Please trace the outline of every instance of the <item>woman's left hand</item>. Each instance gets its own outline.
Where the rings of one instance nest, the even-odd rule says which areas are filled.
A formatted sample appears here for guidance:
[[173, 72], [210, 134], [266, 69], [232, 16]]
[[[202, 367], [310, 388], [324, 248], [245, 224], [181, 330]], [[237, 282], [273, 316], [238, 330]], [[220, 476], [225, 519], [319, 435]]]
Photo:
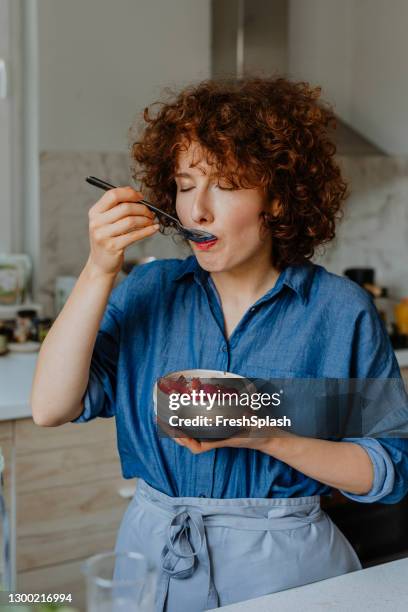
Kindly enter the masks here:
[[200, 441], [194, 438], [182, 437], [175, 437], [174, 440], [176, 443], [189, 449], [192, 453], [197, 454], [217, 448], [227, 447], [248, 448], [258, 450], [262, 450], [266, 441], [270, 438], [258, 437], [254, 437], [232, 436], [232, 437], [225, 439], [213, 441]]
[[277, 427], [270, 427], [267, 434], [261, 436], [255, 429], [250, 427], [246, 428], [247, 435], [235, 435], [224, 439], [211, 441], [211, 440], [202, 441], [188, 437], [184, 434], [180, 434], [180, 430], [167, 424], [157, 417], [157, 422], [161, 429], [167, 433], [176, 443], [189, 449], [192, 453], [197, 454], [217, 448], [228, 447], [243, 448], [247, 448], [264, 452], [271, 455], [274, 448], [273, 441], [283, 437], [297, 437], [293, 434]]

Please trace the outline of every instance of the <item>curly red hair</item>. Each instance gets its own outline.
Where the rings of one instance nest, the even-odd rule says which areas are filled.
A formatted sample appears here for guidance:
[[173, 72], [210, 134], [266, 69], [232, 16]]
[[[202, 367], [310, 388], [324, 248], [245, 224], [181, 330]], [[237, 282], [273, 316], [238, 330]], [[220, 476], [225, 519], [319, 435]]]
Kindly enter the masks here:
[[[187, 143], [198, 142], [205, 153], [208, 163], [212, 164], [216, 175], [228, 181], [235, 188], [261, 188], [273, 206], [265, 221], [272, 234], [273, 263], [278, 268], [301, 263], [311, 258], [318, 246], [328, 242], [334, 238], [336, 221], [341, 216], [341, 206], [347, 195], [347, 185], [334, 158], [336, 148], [328, 133], [330, 127], [335, 127], [336, 122], [331, 106], [319, 100], [321, 87], [311, 87], [307, 82], [294, 82], [282, 77], [271, 78], [247, 77], [242, 79], [207, 80], [185, 88], [179, 93], [171, 92], [168, 100], [155, 103], [144, 109], [142, 137], [131, 144], [132, 172], [134, 179], [140, 182], [142, 190], [165, 211], [175, 215], [176, 187], [174, 179], [178, 153]], [[154, 105], [160, 106], [154, 113]]]

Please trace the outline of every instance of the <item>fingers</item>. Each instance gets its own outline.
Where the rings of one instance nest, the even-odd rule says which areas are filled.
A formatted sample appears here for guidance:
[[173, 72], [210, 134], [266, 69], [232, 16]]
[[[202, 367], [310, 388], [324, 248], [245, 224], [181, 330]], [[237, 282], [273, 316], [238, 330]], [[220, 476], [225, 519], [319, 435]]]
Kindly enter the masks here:
[[213, 449], [222, 447], [227, 445], [224, 441], [206, 442], [197, 440], [193, 438], [184, 437], [182, 438], [174, 438], [174, 441], [180, 445], [185, 447], [189, 450], [194, 454], [202, 453]]
[[113, 208], [118, 204], [122, 202], [136, 202], [143, 199], [143, 194], [130, 187], [117, 187], [105, 192], [104, 194], [92, 208], [99, 213], [105, 212]]
[[174, 440], [176, 443], [187, 448], [188, 450], [194, 454], [198, 454], [199, 453], [204, 452], [205, 449], [202, 448], [202, 443], [199, 442], [199, 441], [192, 438], [176, 438], [175, 436]]
[[155, 224], [144, 228], [131, 231], [121, 236], [116, 237], [112, 238], [112, 244], [114, 248], [119, 250], [125, 248], [135, 242], [144, 238], [151, 236], [157, 232], [159, 228], [159, 224]]
[[152, 220], [141, 216], [128, 216], [111, 224], [100, 226], [94, 230], [95, 236], [100, 240], [118, 236], [128, 233], [132, 231], [146, 227], [150, 227], [154, 224]]
[[124, 217], [133, 215], [136, 216], [141, 216], [152, 220], [155, 218], [155, 214], [143, 204], [132, 202], [121, 202], [114, 207], [98, 215], [98, 223], [105, 224], [113, 223]]
[[212, 441], [202, 442], [200, 443], [201, 449], [202, 453], [203, 452], [217, 448], [225, 447], [230, 445], [224, 440], [216, 440], [218, 441], [210, 442]]

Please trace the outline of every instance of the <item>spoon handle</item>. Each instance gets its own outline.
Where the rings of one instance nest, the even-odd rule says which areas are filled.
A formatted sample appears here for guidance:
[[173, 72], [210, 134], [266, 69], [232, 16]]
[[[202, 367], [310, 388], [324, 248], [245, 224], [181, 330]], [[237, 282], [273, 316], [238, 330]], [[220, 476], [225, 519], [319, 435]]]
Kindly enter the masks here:
[[89, 176], [85, 178], [87, 182], [92, 185], [102, 189], [106, 191], [115, 188], [115, 186], [94, 176]]
[[171, 215], [160, 209], [155, 207], [154, 205], [147, 201], [143, 199], [139, 201], [139, 202], [143, 204], [152, 211], [157, 213], [168, 218], [179, 227], [183, 229], [179, 221]]
[[[180, 223], [176, 218], [169, 214], [156, 207], [153, 204], [143, 199], [138, 202], [143, 204], [152, 211], [168, 218], [174, 223], [176, 223], [178, 227], [182, 227]], [[87, 182], [106, 191], [111, 189], [116, 188], [115, 186], [94, 176], [88, 176], [86, 179]]]

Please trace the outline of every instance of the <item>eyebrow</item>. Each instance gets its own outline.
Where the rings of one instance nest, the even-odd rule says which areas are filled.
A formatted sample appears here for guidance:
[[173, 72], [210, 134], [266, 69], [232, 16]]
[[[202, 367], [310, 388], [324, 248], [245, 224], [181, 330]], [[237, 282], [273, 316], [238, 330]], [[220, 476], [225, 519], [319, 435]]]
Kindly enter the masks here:
[[[193, 178], [195, 177], [191, 174], [187, 172], [181, 172], [174, 174], [174, 178], [178, 178], [176, 177], [183, 178]], [[197, 166], [198, 170], [204, 175], [208, 174], [201, 168], [202, 167]]]
[[177, 173], [173, 176], [176, 178], [176, 177], [185, 178], [191, 178], [192, 176], [191, 174], [184, 172], [180, 172], [182, 173]]

